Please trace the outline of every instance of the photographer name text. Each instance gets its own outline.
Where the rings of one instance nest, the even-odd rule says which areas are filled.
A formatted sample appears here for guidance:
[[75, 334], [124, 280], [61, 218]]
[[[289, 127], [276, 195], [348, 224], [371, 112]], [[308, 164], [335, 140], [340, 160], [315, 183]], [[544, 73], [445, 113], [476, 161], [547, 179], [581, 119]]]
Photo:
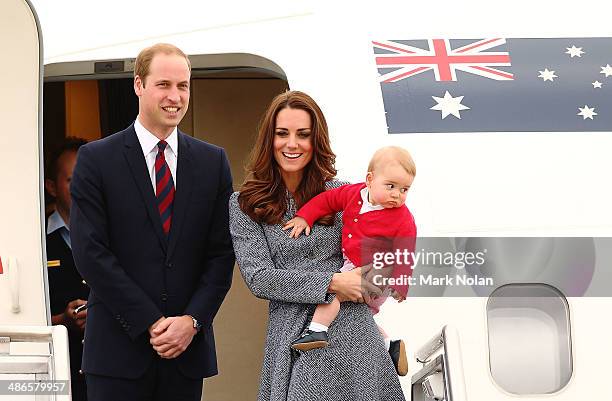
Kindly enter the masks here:
[[432, 274], [415, 276], [401, 275], [397, 277], [385, 277], [382, 275], [373, 275], [373, 284], [381, 286], [403, 286], [405, 285], [412, 286], [493, 286], [494, 284], [493, 278], [489, 277], [483, 277], [476, 275], [472, 276], [460, 275], [446, 275], [438, 277]]

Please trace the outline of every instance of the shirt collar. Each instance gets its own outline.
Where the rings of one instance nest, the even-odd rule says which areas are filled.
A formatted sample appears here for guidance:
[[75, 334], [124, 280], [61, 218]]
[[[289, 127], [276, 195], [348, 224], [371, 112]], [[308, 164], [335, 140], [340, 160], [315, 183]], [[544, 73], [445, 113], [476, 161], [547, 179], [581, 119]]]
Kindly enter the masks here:
[[368, 191], [367, 187], [365, 187], [361, 189], [360, 193], [362, 200], [363, 204], [360, 213], [369, 212], [367, 211], [381, 210], [385, 208], [381, 205], [373, 205], [369, 202], [368, 195]]
[[69, 231], [68, 227], [60, 215], [57, 210], [49, 216], [47, 226], [47, 234], [50, 234], [63, 227], [64, 227]]
[[[134, 126], [138, 139], [143, 151], [145, 157], [153, 151], [157, 152], [157, 145], [160, 140], [153, 134], [144, 127], [139, 120], [139, 115], [135, 121]], [[173, 152], [176, 157], [178, 153], [178, 138], [177, 127], [175, 127], [169, 137], [164, 140], [168, 143], [167, 147]]]

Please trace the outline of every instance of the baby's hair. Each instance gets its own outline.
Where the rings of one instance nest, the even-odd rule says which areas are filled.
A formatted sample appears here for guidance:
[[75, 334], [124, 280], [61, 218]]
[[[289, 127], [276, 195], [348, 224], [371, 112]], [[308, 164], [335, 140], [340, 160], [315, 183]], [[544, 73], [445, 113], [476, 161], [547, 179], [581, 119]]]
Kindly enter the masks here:
[[389, 163], [397, 163], [409, 174], [416, 177], [416, 166], [409, 152], [401, 147], [395, 146], [387, 146], [377, 150], [372, 157], [368, 167], [368, 172], [373, 172], [382, 165]]

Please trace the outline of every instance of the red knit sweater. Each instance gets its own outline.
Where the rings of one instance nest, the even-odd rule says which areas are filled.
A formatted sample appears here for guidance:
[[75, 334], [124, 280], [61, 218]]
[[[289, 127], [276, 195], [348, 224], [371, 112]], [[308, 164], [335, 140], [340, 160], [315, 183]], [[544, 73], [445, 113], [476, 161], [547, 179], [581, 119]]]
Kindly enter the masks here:
[[[362, 266], [372, 262], [376, 252], [393, 252], [407, 250], [412, 253], [415, 247], [416, 227], [413, 216], [404, 204], [400, 207], [371, 211], [363, 214], [359, 214], [363, 203], [360, 192], [365, 187], [364, 183], [346, 185], [320, 193], [303, 206], [296, 214], [306, 220], [308, 224], [312, 227], [315, 221], [324, 216], [343, 211], [342, 249], [347, 258], [356, 266]], [[392, 277], [410, 276], [412, 272], [411, 265], [397, 264], [393, 271]], [[393, 286], [392, 287], [405, 296], [407, 292], [407, 286]]]

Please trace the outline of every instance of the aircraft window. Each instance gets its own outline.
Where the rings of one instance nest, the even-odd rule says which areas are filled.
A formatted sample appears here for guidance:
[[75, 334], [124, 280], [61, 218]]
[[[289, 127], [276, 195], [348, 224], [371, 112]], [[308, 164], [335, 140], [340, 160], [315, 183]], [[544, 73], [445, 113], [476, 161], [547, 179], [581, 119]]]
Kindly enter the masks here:
[[490, 371], [495, 382], [507, 392], [519, 395], [549, 394], [559, 391], [568, 384], [572, 374], [572, 360], [571, 337], [569, 314], [569, 305], [564, 295], [555, 288], [545, 284], [509, 284], [496, 289], [490, 297], [487, 304], [487, 317]]

